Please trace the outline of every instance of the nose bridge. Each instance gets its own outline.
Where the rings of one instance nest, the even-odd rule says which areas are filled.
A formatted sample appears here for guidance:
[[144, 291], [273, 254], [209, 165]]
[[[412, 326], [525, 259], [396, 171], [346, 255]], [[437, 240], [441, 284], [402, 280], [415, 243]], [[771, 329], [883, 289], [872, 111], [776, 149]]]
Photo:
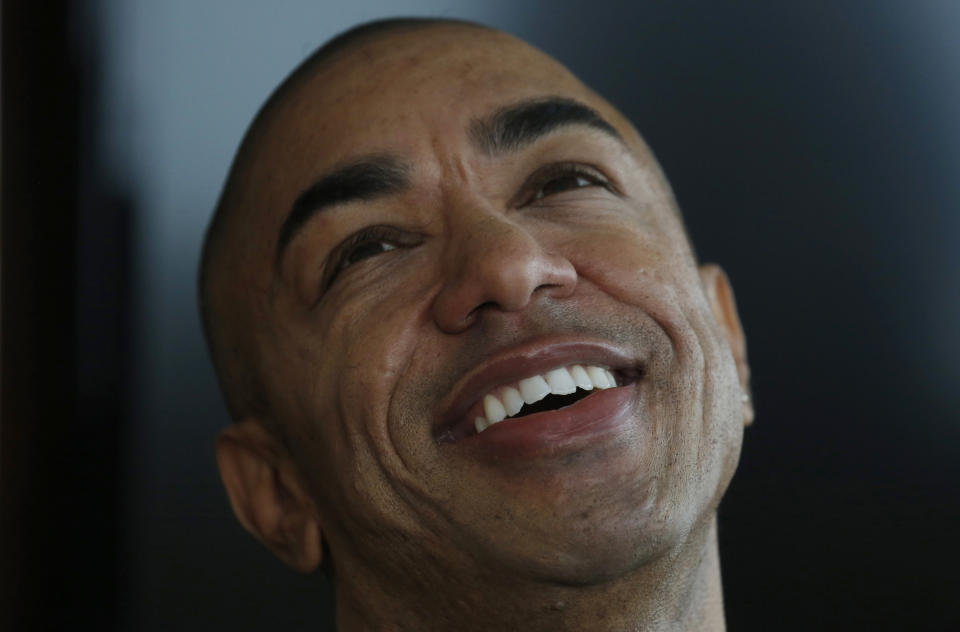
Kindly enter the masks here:
[[485, 214], [464, 228], [459, 238], [451, 241], [451, 263], [456, 267], [455, 282], [476, 285], [478, 291], [483, 290], [490, 295], [486, 299], [508, 310], [517, 309], [527, 302], [527, 296], [532, 289], [526, 286], [534, 280], [541, 257], [541, 245], [525, 228], [506, 218]]
[[483, 311], [517, 312], [528, 306], [538, 292], [557, 297], [570, 294], [576, 282], [576, 274], [572, 264], [560, 255], [549, 251], [549, 244], [543, 243], [543, 235], [528, 224], [497, 210], [474, 204], [448, 215], [447, 230], [448, 236], [443, 259], [443, 283], [434, 303], [435, 320], [443, 331], [457, 332], [470, 326]]
[[[506, 268], [526, 265], [533, 259], [534, 251], [540, 249], [540, 244], [527, 228], [504, 216], [497, 216], [491, 213], [484, 213], [462, 228], [460, 251], [475, 256], [460, 256], [461, 263], [469, 267], [478, 267], [479, 272], [489, 274], [504, 274]], [[481, 265], [489, 260], [484, 254], [495, 254], [501, 257], [505, 266], [497, 265], [489, 266]]]

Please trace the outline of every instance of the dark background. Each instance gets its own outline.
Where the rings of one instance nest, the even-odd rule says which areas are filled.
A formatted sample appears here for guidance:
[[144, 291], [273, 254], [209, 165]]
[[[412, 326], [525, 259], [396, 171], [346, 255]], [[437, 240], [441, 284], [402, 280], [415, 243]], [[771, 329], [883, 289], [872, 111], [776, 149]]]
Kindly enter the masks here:
[[560, 59], [630, 116], [655, 150], [676, 190], [701, 258], [722, 263], [733, 279], [749, 344], [758, 421], [747, 432], [741, 466], [719, 514], [727, 625], [732, 630], [960, 630], [957, 532], [960, 525], [960, 253], [960, 1], [523, 3], [358, 2], [347, 8], [320, 3], [104, 2], [5, 2], [2, 11], [2, 477], [1, 630], [57, 630], [89, 623], [100, 630], [323, 629], [329, 600], [323, 578], [294, 576], [235, 525], [214, 469], [211, 442], [226, 420], [202, 346], [193, 299], [193, 277], [201, 233], [244, 127], [274, 84], [318, 43], [356, 22], [399, 12], [476, 18], [516, 33]]

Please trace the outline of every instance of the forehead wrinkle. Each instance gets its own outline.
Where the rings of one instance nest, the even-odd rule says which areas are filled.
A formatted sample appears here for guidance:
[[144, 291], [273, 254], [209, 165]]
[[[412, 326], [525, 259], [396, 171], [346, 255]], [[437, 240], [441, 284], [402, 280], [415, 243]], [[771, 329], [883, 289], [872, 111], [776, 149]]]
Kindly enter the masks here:
[[474, 120], [470, 124], [468, 133], [472, 143], [489, 155], [518, 151], [546, 136], [566, 127], [581, 126], [598, 130], [612, 137], [622, 144], [627, 144], [619, 132], [593, 108], [579, 101], [566, 96], [546, 96], [526, 100], [500, 107], [491, 114]]

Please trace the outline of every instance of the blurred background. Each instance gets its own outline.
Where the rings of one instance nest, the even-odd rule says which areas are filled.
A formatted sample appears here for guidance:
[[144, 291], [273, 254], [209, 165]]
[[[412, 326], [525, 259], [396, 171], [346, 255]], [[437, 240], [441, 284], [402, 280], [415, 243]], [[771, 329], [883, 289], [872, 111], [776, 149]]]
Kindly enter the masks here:
[[727, 624], [731, 630], [959, 630], [960, 381], [960, 2], [949, 0], [796, 2], [394, 1], [97, 0], [81, 2], [4, 2], [2, 10], [2, 223], [3, 334], [1, 630], [59, 630], [88, 624], [100, 630], [331, 630], [329, 588], [321, 577], [294, 575], [242, 531], [231, 513], [213, 461], [213, 437], [228, 421], [202, 341], [195, 302], [195, 272], [203, 230], [245, 127], [274, 86], [307, 54], [337, 32], [362, 21], [397, 14], [459, 17], [481, 21], [516, 34], [558, 58], [631, 117], [652, 146], [676, 189], [702, 259], [723, 263], [736, 287], [753, 369], [758, 421], [747, 431], [741, 466], [719, 514]]

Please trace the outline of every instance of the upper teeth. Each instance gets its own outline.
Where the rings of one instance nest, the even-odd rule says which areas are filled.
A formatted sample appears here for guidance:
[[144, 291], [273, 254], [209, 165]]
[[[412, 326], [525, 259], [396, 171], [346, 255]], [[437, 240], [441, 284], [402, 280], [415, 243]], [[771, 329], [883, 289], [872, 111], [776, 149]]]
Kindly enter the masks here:
[[522, 379], [515, 384], [500, 388], [486, 395], [483, 400], [484, 416], [475, 417], [475, 426], [478, 433], [482, 432], [490, 426], [517, 414], [525, 404], [533, 404], [551, 394], [560, 395], [572, 394], [579, 388], [586, 390], [611, 388], [616, 386], [616, 380], [609, 370], [596, 366], [573, 365], [552, 370], [544, 374]]

